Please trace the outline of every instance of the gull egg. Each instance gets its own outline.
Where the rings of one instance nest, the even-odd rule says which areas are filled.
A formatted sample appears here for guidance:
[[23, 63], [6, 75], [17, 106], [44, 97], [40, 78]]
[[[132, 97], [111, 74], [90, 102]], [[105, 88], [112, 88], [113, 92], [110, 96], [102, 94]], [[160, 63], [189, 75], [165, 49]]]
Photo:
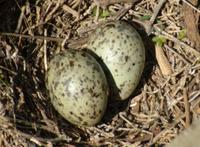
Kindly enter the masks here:
[[81, 126], [90, 126], [94, 125], [100, 121], [105, 111], [107, 106], [108, 92], [108, 86], [106, 78], [104, 73], [101, 67], [96, 60], [92, 56], [85, 52], [76, 50], [68, 49], [62, 53], [55, 55], [51, 61], [50, 61], [48, 70], [46, 74], [46, 86], [49, 92], [50, 98], [53, 105], [58, 112], [67, 120], [73, 124]]
[[145, 49], [144, 44], [138, 32], [132, 26], [127, 23], [123, 21], [117, 21], [97, 29], [91, 36], [88, 42], [88, 49], [97, 56], [98, 56], [101, 61], [102, 67], [104, 67], [108, 81], [110, 86], [111, 96], [119, 100], [123, 100], [128, 98], [133, 92], [137, 86], [140, 80], [143, 70], [145, 62]]

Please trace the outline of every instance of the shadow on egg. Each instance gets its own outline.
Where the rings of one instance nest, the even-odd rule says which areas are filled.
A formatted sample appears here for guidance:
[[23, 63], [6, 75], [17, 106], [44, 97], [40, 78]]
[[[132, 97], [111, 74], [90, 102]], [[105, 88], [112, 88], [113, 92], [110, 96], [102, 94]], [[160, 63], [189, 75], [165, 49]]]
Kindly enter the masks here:
[[108, 104], [107, 109], [103, 118], [103, 121], [107, 122], [111, 121], [113, 117], [121, 111], [125, 110], [127, 108], [129, 99], [124, 100], [122, 101], [119, 94], [120, 93], [120, 89], [117, 87], [113, 77], [110, 71], [106, 65], [99, 56], [94, 53], [93, 51], [85, 49], [86, 52], [93, 56], [96, 60], [101, 66], [106, 76], [109, 87], [109, 89]]
[[153, 39], [154, 35], [147, 35], [147, 34], [144, 27], [137, 23], [132, 21], [133, 20], [127, 20], [127, 21], [131, 26], [135, 28], [140, 35], [140, 36], [142, 39], [144, 43], [146, 55], [145, 62], [144, 70], [143, 71], [143, 75], [142, 75], [144, 78], [144, 75], [146, 80], [149, 76], [151, 76], [152, 71], [154, 66], [156, 65], [155, 52], [155, 44], [152, 40], [152, 37]]
[[145, 80], [147, 80], [151, 78], [153, 69], [156, 65], [157, 61], [156, 62], [155, 51], [155, 44], [152, 40], [152, 37], [153, 39], [154, 35], [148, 35], [145, 30], [144, 26], [135, 22], [134, 23], [132, 19], [125, 21], [128, 23], [137, 30], [137, 31], [140, 35], [144, 43], [146, 55], [145, 58], [145, 64], [141, 78], [141, 79], [135, 91], [130, 97], [136, 96], [135, 95], [136, 92], [137, 94], [137, 90], [141, 90], [144, 85]]
[[117, 87], [113, 77], [110, 71], [106, 65], [103, 61], [97, 54], [90, 50], [85, 50], [86, 52], [93, 56], [96, 60], [101, 66], [106, 76], [107, 81], [109, 86], [109, 93], [110, 91], [109, 95], [109, 99], [116, 100], [116, 99], [120, 99], [120, 94], [119, 96], [120, 91], [121, 90]]

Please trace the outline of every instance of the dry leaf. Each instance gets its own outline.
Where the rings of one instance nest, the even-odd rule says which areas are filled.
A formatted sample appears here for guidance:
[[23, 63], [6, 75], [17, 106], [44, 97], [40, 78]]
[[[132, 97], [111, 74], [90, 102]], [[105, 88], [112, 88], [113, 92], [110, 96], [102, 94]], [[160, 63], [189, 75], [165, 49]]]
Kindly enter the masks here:
[[161, 47], [157, 45], [155, 47], [156, 58], [161, 71], [164, 76], [170, 75], [172, 74], [172, 70], [169, 62], [163, 51], [162, 47]]
[[[196, 49], [200, 51], [200, 36], [198, 26], [199, 14], [195, 12], [193, 8], [184, 3], [183, 5], [183, 9], [182, 9], [184, 16], [184, 20], [186, 27], [187, 32], [187, 36], [194, 44]], [[198, 1], [199, 0], [190, 0], [190, 3], [194, 5], [195, 6], [197, 5]]]

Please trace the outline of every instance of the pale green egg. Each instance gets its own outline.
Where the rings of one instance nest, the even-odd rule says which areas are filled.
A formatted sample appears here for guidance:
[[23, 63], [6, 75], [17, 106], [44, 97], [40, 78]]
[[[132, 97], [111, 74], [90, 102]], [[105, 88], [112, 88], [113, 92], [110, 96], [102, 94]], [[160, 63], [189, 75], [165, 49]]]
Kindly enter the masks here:
[[136, 88], [139, 82], [144, 68], [145, 60], [145, 49], [144, 44], [138, 32], [132, 26], [127, 23], [123, 21], [117, 21], [110, 24], [97, 29], [91, 36], [88, 42], [88, 49], [98, 56], [102, 62], [102, 66], [103, 66], [107, 76], [110, 87], [111, 95], [113, 97], [116, 99], [123, 100], [128, 98], [133, 92]]
[[96, 60], [92, 56], [85, 52], [76, 50], [67, 50], [62, 53], [55, 55], [49, 64], [49, 68], [46, 75], [46, 86], [48, 90], [50, 95], [51, 101], [56, 110], [67, 120], [73, 124], [81, 126], [90, 126], [94, 125], [100, 121], [104, 114], [107, 106], [108, 92], [108, 86], [106, 78], [104, 73], [101, 67]]

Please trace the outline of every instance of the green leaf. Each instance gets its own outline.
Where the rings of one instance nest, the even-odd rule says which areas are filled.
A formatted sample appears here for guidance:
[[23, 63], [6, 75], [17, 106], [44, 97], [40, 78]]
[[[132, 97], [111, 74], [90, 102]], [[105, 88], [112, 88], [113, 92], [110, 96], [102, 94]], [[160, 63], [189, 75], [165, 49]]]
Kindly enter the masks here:
[[161, 46], [161, 48], [164, 44], [165, 42], [166, 44], [166, 38], [165, 38], [162, 36], [156, 36], [152, 38], [152, 41], [156, 43], [156, 45]]
[[92, 11], [92, 16], [96, 16], [97, 6], [93, 8]]
[[179, 37], [177, 38], [181, 40], [184, 39], [186, 36], [186, 29], [184, 29], [179, 32], [177, 37]]
[[145, 15], [141, 17], [140, 16], [140, 20], [150, 20], [151, 16], [149, 15]]
[[101, 14], [100, 13], [100, 17], [104, 17], [103, 18], [110, 16], [110, 12], [107, 10], [103, 10]]
[[[109, 11], [105, 9], [105, 10], [100, 8], [99, 11], [99, 16], [100, 18], [104, 18], [110, 16], [110, 12]], [[92, 16], [96, 16], [97, 11], [97, 7], [94, 7], [92, 11]]]

